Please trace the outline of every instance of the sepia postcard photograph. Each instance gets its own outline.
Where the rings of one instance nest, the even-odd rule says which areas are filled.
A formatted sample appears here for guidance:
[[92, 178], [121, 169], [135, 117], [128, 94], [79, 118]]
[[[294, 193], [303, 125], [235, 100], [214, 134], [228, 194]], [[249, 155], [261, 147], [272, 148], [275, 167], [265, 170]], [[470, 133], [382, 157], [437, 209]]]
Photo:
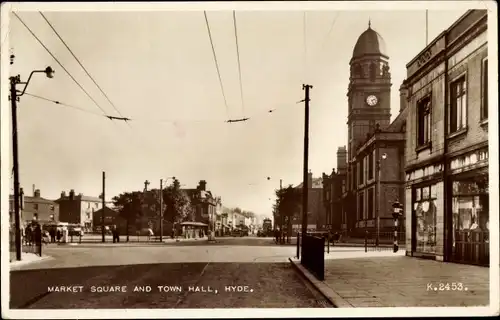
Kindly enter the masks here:
[[3, 2], [0, 9], [1, 192], [1, 295], [2, 319], [162, 318], [257, 318], [469, 316], [499, 316], [499, 310], [498, 59], [497, 3], [493, 1], [311, 1], [203, 2]]

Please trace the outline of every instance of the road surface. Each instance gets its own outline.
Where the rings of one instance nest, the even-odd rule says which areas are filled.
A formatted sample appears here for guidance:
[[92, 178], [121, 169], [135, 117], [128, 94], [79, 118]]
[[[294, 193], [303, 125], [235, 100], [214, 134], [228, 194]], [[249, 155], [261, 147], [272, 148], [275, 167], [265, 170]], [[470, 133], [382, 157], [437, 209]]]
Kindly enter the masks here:
[[295, 254], [293, 247], [275, 245], [271, 238], [219, 238], [219, 243], [210, 244], [206, 241], [197, 243], [149, 244], [112, 244], [106, 245], [50, 246], [43, 251], [52, 259], [28, 265], [20, 266], [11, 271], [11, 308], [48, 309], [91, 308], [276, 308], [323, 308], [332, 306], [295, 271], [287, 259]]

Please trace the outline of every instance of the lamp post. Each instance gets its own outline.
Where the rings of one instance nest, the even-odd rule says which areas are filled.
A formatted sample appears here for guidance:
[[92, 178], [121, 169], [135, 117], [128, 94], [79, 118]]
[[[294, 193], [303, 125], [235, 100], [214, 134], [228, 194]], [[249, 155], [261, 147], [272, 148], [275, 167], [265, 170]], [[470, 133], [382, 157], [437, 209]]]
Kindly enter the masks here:
[[[54, 71], [50, 66], [43, 70], [35, 70], [31, 72], [26, 82], [21, 82], [20, 75], [10, 77], [10, 94], [9, 99], [11, 100], [12, 114], [12, 128], [13, 150], [14, 200], [15, 235], [16, 255], [17, 262], [21, 260], [22, 246], [21, 240], [20, 213], [20, 194], [19, 171], [18, 148], [17, 125], [17, 103], [19, 99], [25, 92], [34, 73], [45, 73], [48, 78], [53, 78]], [[17, 90], [16, 87], [19, 84], [25, 85], [24, 86], [23, 90]]]
[[402, 215], [402, 211], [403, 207], [401, 203], [397, 200], [392, 204], [393, 209], [394, 229], [394, 246], [393, 251], [394, 253], [398, 252], [398, 225], [399, 219]]
[[[160, 204], [159, 208], [160, 212], [160, 242], [163, 242], [163, 216], [164, 212], [163, 207], [163, 179], [160, 179], [160, 189], [159, 200]], [[165, 178], [165, 183], [169, 180], [167, 179], [171, 179], [175, 180], [175, 177], [170, 177], [166, 179]], [[174, 223], [173, 221], [172, 228], [174, 228], [175, 221]]]
[[377, 197], [376, 218], [376, 247], [378, 248], [379, 244], [380, 232], [380, 214], [381, 192], [381, 161], [387, 159], [387, 153], [382, 153], [381, 158], [377, 160]]

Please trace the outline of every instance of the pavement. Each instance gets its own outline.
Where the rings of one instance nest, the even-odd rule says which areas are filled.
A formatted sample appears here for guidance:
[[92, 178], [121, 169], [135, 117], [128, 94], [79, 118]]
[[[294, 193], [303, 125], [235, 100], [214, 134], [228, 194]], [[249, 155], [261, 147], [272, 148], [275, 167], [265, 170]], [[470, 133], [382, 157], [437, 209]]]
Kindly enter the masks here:
[[405, 256], [404, 250], [395, 254], [389, 251], [373, 252], [366, 253], [360, 250], [356, 252], [350, 251], [346, 248], [337, 248], [325, 258], [325, 281], [319, 281], [294, 258], [290, 259], [291, 264], [313, 284], [333, 304], [339, 308], [396, 307], [438, 307], [489, 306], [489, 268], [414, 258]]
[[41, 254], [43, 255], [41, 257], [33, 253], [27, 253], [23, 252], [21, 256], [21, 260], [19, 261], [15, 260], [15, 256], [10, 262], [10, 267], [13, 268], [25, 265], [43, 261], [45, 260], [52, 259], [52, 257], [45, 255]]
[[189, 242], [166, 245], [128, 245], [120, 243], [113, 246], [82, 245], [76, 246], [48, 246], [44, 252], [53, 259], [34, 264], [14, 266], [10, 273], [10, 307], [14, 309], [61, 309], [84, 308], [89, 309], [118, 308], [326, 308], [334, 307], [320, 293], [295, 271], [287, 259], [293, 254], [294, 248], [275, 246], [270, 239], [244, 237], [240, 238], [219, 238], [215, 244], [206, 241], [197, 243]]

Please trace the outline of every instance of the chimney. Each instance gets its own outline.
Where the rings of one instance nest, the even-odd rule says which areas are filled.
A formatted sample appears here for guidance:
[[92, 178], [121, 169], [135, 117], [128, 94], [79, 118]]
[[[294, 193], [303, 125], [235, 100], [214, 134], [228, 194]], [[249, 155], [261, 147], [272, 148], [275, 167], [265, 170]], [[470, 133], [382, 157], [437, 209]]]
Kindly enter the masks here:
[[399, 90], [400, 92], [400, 110], [398, 111], [402, 112], [407, 106], [408, 92], [408, 88], [406, 84], [406, 78], [402, 83]]
[[40, 198], [40, 189], [35, 189], [34, 193], [34, 197], [36, 198]]
[[71, 189], [69, 193], [69, 196], [70, 200], [74, 200], [73, 199], [75, 195], [74, 189]]
[[65, 198], [66, 197], [66, 193], [67, 192], [63, 191], [61, 193], [61, 198]]
[[346, 146], [341, 146], [343, 147], [339, 147], [337, 151], [337, 172], [340, 174], [345, 173], [347, 168], [347, 150]]
[[311, 169], [308, 173], [308, 179], [307, 184], [308, 182], [308, 188], [312, 188], [313, 184], [313, 172], [312, 174]]
[[206, 184], [207, 184], [205, 180], [200, 180], [199, 183], [199, 189], [202, 191], [206, 191]]

